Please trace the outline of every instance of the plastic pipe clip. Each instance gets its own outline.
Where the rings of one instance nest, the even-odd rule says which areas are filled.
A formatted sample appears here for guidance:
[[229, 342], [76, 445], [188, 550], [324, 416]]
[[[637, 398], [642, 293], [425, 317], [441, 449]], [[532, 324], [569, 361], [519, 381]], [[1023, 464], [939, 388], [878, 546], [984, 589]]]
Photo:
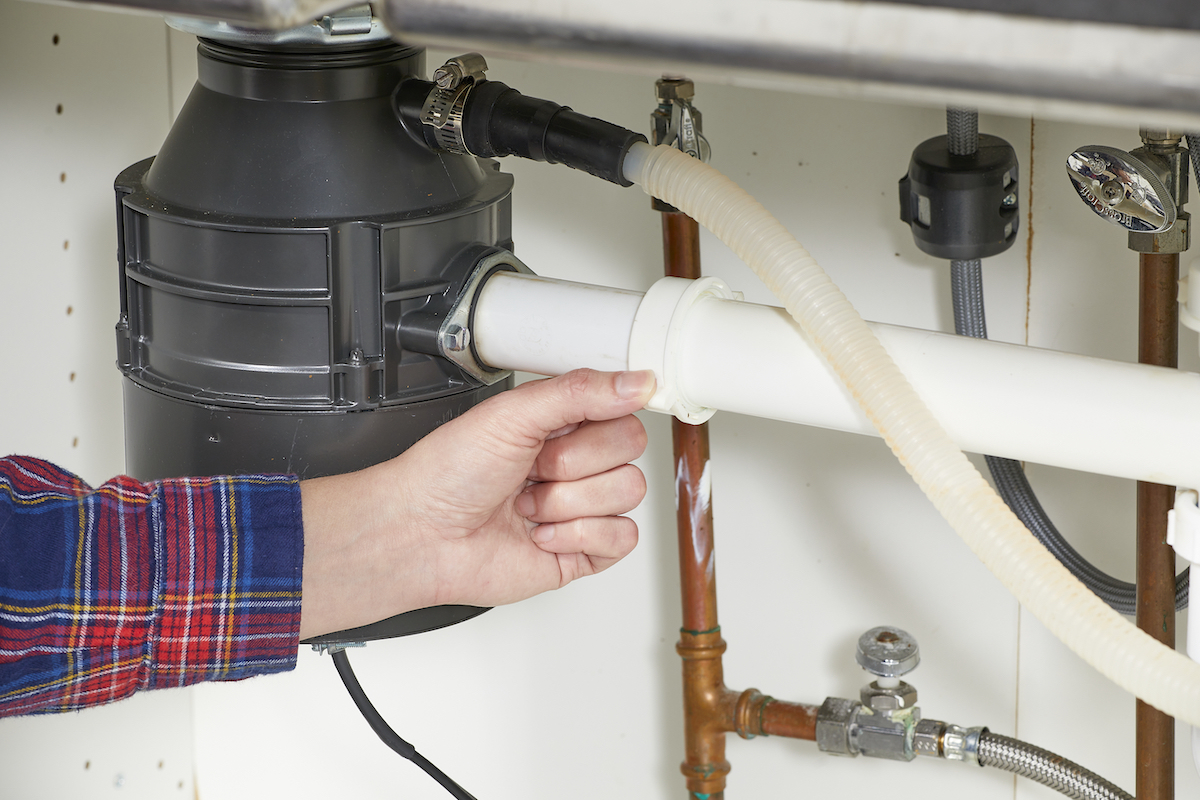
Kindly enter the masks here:
[[[1175, 549], [1176, 554], [1185, 559], [1194, 567], [1200, 564], [1200, 508], [1197, 504], [1200, 497], [1195, 489], [1177, 489], [1174, 509], [1168, 512], [1167, 542]], [[1200, 661], [1200, 610], [1188, 614], [1188, 633], [1187, 655], [1195, 661]], [[1195, 578], [1189, 582], [1189, 609], [1200, 609], [1200, 580]], [[1200, 727], [1192, 727], [1192, 749], [1195, 768], [1200, 772]], [[1200, 573], [1193, 568], [1192, 575], [1200, 578]]]

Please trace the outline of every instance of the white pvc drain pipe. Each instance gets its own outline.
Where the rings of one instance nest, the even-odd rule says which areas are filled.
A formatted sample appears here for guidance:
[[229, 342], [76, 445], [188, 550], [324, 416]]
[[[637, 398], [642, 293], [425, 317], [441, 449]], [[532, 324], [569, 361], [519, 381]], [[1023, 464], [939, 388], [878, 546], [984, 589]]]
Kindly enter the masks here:
[[[477, 355], [489, 366], [555, 376], [580, 366], [603, 370], [654, 368], [660, 388], [649, 407], [695, 423], [707, 418], [713, 409], [862, 434], [879, 434], [827, 361], [784, 309], [727, 299], [733, 294], [717, 279], [662, 278], [644, 294], [503, 271], [488, 278], [475, 303], [472, 330]], [[876, 323], [868, 323], [955, 443], [963, 450], [1089, 472], [1181, 486], [1200, 486], [1200, 374]]]

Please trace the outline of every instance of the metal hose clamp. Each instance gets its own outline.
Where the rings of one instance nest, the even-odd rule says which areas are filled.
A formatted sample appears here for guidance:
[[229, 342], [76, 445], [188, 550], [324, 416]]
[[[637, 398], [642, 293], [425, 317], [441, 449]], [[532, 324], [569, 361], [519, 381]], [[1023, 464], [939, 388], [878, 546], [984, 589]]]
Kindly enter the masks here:
[[449, 60], [435, 71], [433, 77], [435, 87], [427, 97], [420, 113], [420, 123], [435, 129], [435, 135], [439, 148], [460, 155], [471, 155], [465, 144], [462, 127], [465, 104], [472, 88], [485, 80], [484, 73], [487, 69], [487, 63], [483, 56], [477, 53], [467, 53]]

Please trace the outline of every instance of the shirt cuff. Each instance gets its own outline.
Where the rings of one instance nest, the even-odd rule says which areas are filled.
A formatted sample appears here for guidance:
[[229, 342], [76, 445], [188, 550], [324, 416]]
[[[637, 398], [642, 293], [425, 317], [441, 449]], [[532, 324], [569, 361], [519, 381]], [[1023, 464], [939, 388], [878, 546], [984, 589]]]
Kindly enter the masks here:
[[293, 476], [252, 475], [168, 480], [157, 483], [150, 524], [155, 534], [155, 616], [148, 640], [146, 688], [181, 686], [203, 681], [230, 680], [294, 669], [298, 650], [303, 559], [303, 532], [299, 481]]

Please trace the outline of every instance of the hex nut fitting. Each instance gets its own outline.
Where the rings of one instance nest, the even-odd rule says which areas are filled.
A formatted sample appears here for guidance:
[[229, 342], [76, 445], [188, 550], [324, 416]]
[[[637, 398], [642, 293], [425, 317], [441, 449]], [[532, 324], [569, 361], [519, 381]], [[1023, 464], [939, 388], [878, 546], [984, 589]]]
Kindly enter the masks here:
[[1129, 249], [1139, 253], [1152, 254], [1164, 254], [1181, 253], [1187, 251], [1190, 246], [1190, 215], [1186, 212], [1177, 212], [1177, 217], [1175, 223], [1165, 231], [1153, 233], [1129, 231], [1127, 235]]
[[691, 101], [695, 95], [695, 89], [693, 81], [686, 79], [675, 79], [663, 78], [655, 82], [656, 98], [663, 103], [678, 101]]
[[836, 755], [853, 757], [858, 755], [859, 751], [852, 735], [855, 722], [862, 705], [858, 702], [843, 698], [827, 697], [818, 711], [816, 726], [816, 740], [820, 751]]
[[913, 748], [916, 755], [928, 757], [941, 757], [941, 751], [942, 739], [947, 727], [946, 723], [931, 719], [921, 719], [915, 726], [913, 741]]
[[903, 681], [899, 681], [897, 686], [893, 687], [881, 686], [877, 680], [861, 688], [860, 699], [864, 706], [878, 712], [885, 712], [911, 708], [916, 705], [918, 698], [918, 693], [915, 687]]
[[460, 353], [466, 350], [470, 345], [470, 330], [456, 323], [452, 323], [439, 330], [439, 345], [444, 352]]
[[1152, 146], [1165, 147], [1178, 147], [1182, 139], [1186, 135], [1184, 131], [1169, 129], [1145, 127], [1139, 128], [1139, 135], [1145, 144]]
[[966, 737], [966, 730], [960, 726], [951, 724], [943, 729], [941, 745], [942, 756], [948, 760], [964, 760], [964, 753]]
[[942, 738], [942, 756], [947, 760], [978, 764], [978, 749], [980, 736], [989, 730], [985, 727], [975, 727], [968, 729], [955, 725], [946, 725]]

